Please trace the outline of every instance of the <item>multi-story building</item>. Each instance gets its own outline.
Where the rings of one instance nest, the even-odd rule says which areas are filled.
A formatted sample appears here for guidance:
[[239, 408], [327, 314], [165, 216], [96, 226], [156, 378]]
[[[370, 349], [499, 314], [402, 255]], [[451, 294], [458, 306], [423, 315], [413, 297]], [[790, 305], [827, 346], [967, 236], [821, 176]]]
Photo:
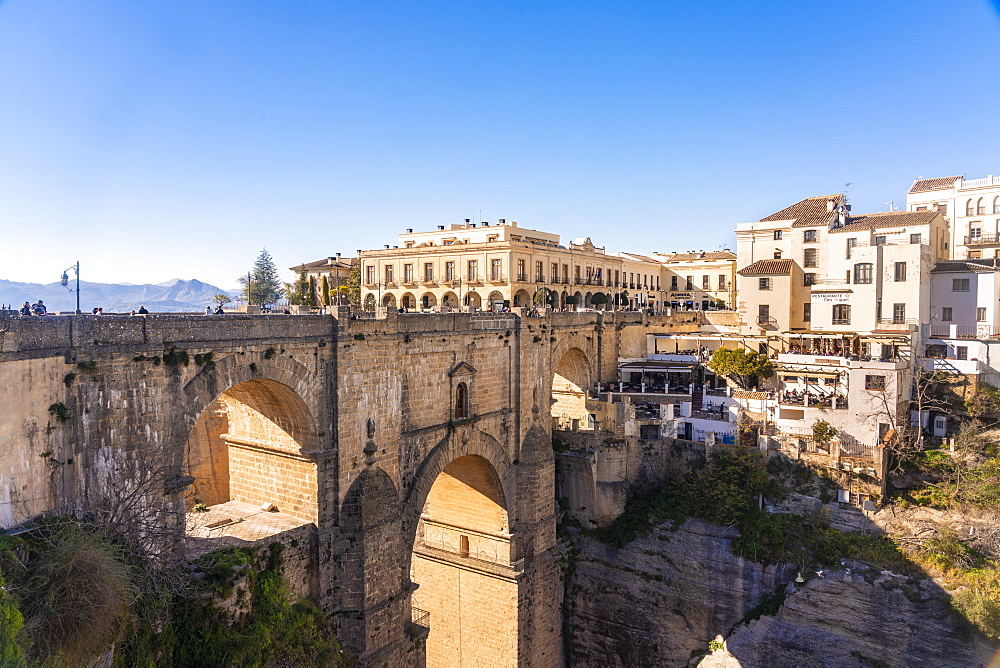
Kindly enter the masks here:
[[497, 224], [464, 222], [425, 232], [415, 232], [411, 229], [400, 235], [398, 246], [360, 253], [363, 304], [370, 309], [376, 305], [411, 310], [422, 310], [444, 307], [502, 308], [512, 306], [524, 307], [548, 303], [556, 308], [590, 308], [594, 294], [610, 295], [622, 280], [622, 260], [593, 244], [589, 237], [575, 239], [567, 245], [561, 245], [559, 235], [518, 227], [517, 222], [501, 220]]
[[663, 279], [663, 266], [652, 257], [630, 252], [619, 252], [611, 254], [621, 259], [622, 265], [622, 275], [619, 284], [620, 304], [633, 308], [651, 308], [658, 309], [662, 307], [664, 302]]
[[337, 255], [289, 268], [299, 277], [304, 271], [316, 291], [316, 304], [323, 304], [323, 280], [325, 277], [330, 296], [331, 304], [347, 303], [347, 297], [340, 288], [348, 285], [352, 267], [357, 262], [357, 258], [343, 258], [339, 252]]
[[656, 253], [651, 257], [663, 265], [665, 300], [668, 305], [676, 309], [692, 309], [709, 310], [734, 308], [736, 304], [736, 255], [727, 249], [722, 251], [675, 253], [664, 254]]
[[959, 175], [914, 181], [907, 194], [907, 210], [912, 211], [924, 211], [937, 210], [950, 219], [951, 227], [950, 249], [952, 259], [974, 259], [1000, 257], [1000, 176], [989, 176], [980, 179], [968, 180]]

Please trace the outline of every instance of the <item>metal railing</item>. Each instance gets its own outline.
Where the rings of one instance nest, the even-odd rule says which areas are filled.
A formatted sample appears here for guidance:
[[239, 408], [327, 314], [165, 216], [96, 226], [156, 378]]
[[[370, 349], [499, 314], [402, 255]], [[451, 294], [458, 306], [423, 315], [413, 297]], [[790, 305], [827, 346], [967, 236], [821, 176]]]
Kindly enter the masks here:
[[989, 234], [971, 235], [964, 236], [964, 245], [991, 244], [1000, 243], [1000, 235], [994, 233]]
[[411, 612], [411, 616], [412, 624], [424, 627], [429, 629], [430, 612], [416, 607], [412, 607]]
[[774, 317], [768, 316], [757, 316], [757, 324], [764, 328], [772, 329], [776, 329], [778, 325], [777, 321]]

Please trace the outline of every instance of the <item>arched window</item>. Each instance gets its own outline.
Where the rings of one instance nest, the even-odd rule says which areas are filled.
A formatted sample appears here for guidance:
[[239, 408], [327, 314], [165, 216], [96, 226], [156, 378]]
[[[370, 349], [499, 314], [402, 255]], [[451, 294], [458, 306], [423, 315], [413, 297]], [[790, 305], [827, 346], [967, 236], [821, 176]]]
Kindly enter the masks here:
[[453, 419], [463, 419], [469, 416], [468, 391], [467, 385], [463, 382], [458, 384], [456, 388], [454, 409], [453, 414]]
[[975, 215], [975, 211], [973, 202], [972, 198], [967, 201], [966, 212], [966, 216], [971, 216]]
[[369, 293], [365, 298], [364, 303], [364, 307], [366, 311], [374, 311], [376, 307], [376, 300], [375, 296]]
[[854, 284], [872, 284], [872, 271], [873, 265], [870, 263], [859, 263], [854, 265]]
[[996, 196], [994, 200], [993, 205], [993, 213], [1000, 213], [1000, 196]]
[[977, 215], [983, 215], [986, 213], [985, 198], [979, 198], [977, 205]]

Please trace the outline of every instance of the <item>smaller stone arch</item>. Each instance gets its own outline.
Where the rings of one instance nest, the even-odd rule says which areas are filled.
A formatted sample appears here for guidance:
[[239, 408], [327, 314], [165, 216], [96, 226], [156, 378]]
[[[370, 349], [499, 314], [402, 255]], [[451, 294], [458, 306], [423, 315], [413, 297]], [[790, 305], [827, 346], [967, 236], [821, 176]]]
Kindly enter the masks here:
[[482, 304], [481, 296], [477, 292], [473, 291], [466, 294], [464, 300], [464, 304], [477, 309], [481, 308]]
[[401, 300], [401, 307], [408, 311], [416, 308], [417, 302], [415, 297], [411, 292], [407, 292], [402, 295]]
[[442, 296], [441, 301], [442, 306], [451, 307], [457, 307], [459, 304], [459, 300], [456, 294], [452, 291], [448, 291]]
[[376, 298], [374, 294], [368, 293], [364, 300], [364, 309], [367, 311], [374, 311], [376, 307]]
[[553, 371], [551, 415], [558, 420], [558, 428], [567, 430], [591, 429], [595, 426], [586, 405], [587, 393], [592, 384], [593, 372], [586, 354], [579, 347], [570, 347], [555, 358]]
[[525, 307], [530, 305], [531, 301], [531, 296], [526, 290], [522, 289], [516, 292], [514, 296], [513, 302], [513, 306], [518, 307]]
[[487, 304], [488, 308], [495, 309], [503, 307], [504, 298], [502, 293], [495, 290], [489, 293]]
[[437, 306], [437, 297], [431, 292], [427, 292], [422, 295], [420, 302], [421, 308], [425, 309], [429, 309], [433, 308]]
[[589, 308], [592, 306], [592, 292], [586, 292], [582, 302], [584, 307]]
[[396, 308], [396, 298], [392, 293], [388, 293], [383, 297], [382, 302], [382, 306], [389, 308]]

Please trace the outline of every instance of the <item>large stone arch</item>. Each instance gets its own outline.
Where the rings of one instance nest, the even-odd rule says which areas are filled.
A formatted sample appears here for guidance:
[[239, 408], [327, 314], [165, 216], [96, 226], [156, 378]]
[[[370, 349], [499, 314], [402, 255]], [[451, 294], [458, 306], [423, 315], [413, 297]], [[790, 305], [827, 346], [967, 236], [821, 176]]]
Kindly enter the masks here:
[[593, 385], [595, 374], [588, 356], [581, 348], [573, 345], [566, 345], [552, 357], [552, 394], [551, 415], [558, 420], [559, 429], [590, 429], [593, 425], [586, 403], [587, 393]]

